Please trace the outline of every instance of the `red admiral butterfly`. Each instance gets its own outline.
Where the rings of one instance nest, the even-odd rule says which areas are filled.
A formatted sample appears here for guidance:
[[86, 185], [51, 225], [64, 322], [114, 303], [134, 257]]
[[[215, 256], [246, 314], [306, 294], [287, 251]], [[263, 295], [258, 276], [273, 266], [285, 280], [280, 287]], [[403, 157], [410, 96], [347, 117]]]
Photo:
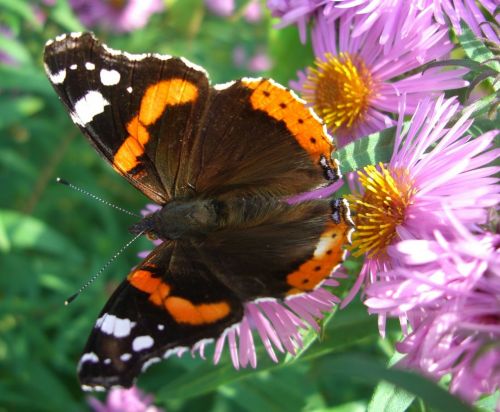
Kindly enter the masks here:
[[347, 204], [341, 200], [315, 199], [294, 204], [284, 201], [288, 197], [333, 183], [339, 179], [338, 165], [331, 159], [332, 141], [318, 118], [294, 93], [269, 79], [243, 79], [211, 87], [206, 71], [183, 58], [152, 54], [135, 55], [110, 49], [91, 34], [71, 33], [47, 42], [44, 60], [49, 79], [73, 119], [98, 152], [127, 180], [162, 208], [131, 227], [131, 233], [142, 233], [164, 240], [127, 277], [112, 295], [95, 324], [79, 364], [79, 377], [83, 386], [94, 388], [116, 385], [129, 386], [144, 366], [178, 347], [193, 347], [198, 342], [217, 337], [242, 320], [245, 304], [261, 298], [283, 299], [312, 291], [326, 279], [343, 258], [342, 245], [348, 241], [350, 226]]

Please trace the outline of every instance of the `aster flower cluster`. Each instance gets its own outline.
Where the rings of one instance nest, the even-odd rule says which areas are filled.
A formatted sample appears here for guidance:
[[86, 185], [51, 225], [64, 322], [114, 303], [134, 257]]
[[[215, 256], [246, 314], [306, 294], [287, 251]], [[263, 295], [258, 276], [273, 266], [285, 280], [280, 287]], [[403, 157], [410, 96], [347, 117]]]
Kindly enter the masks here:
[[69, 2], [72, 8], [84, 26], [90, 28], [101, 27], [105, 27], [112, 31], [119, 32], [129, 32], [144, 27], [148, 22], [151, 16], [155, 13], [161, 12], [164, 8], [164, 4], [162, 0], [119, 0], [115, 1], [95, 0], [90, 1], [82, 0], [70, 0]]
[[461, 35], [464, 24], [481, 42], [498, 42], [498, 6], [489, 1], [380, 1], [326, 0], [319, 1], [269, 0], [268, 7], [279, 20], [278, 27], [296, 23], [303, 43], [310, 37], [316, 60], [290, 83], [324, 120], [340, 148], [373, 133], [395, 126], [393, 154], [387, 162], [369, 165], [347, 176], [351, 193], [348, 197], [356, 227], [350, 252], [354, 258], [365, 258], [354, 288], [342, 303], [344, 307], [361, 291], [369, 313], [378, 315], [380, 334], [384, 336], [387, 317], [399, 318], [404, 336], [395, 349], [406, 355], [398, 365], [418, 370], [436, 380], [445, 377], [450, 380], [449, 390], [471, 403], [485, 395], [499, 390], [500, 378], [500, 237], [489, 221], [491, 214], [496, 214], [500, 203], [499, 168], [493, 164], [500, 154], [494, 143], [500, 131], [493, 130], [471, 137], [473, 109], [462, 106], [456, 97], [446, 98], [443, 92], [468, 87], [467, 69], [448, 67], [450, 55], [457, 44], [451, 40], [450, 32]]
[[496, 207], [500, 199], [500, 189], [496, 175], [500, 168], [489, 166], [499, 155], [500, 151], [492, 148], [497, 131], [488, 132], [474, 139], [466, 132], [472, 124], [467, 111], [448, 129], [449, 122], [458, 114], [459, 106], [456, 100], [441, 97], [436, 100], [426, 99], [418, 106], [407, 130], [402, 132], [402, 114], [397, 129], [394, 152], [388, 165], [368, 166], [350, 179], [353, 192], [350, 198], [357, 228], [353, 241], [353, 254], [366, 257], [356, 285], [344, 305], [350, 300], [364, 282], [367, 307], [371, 313], [379, 314], [379, 329], [383, 335], [387, 316], [399, 318], [406, 336], [396, 349], [408, 355], [400, 364], [418, 369], [437, 379], [451, 373], [452, 382], [449, 388], [471, 402], [481, 395], [498, 390], [500, 357], [498, 343], [500, 336], [499, 252], [500, 237], [483, 229], [488, 224], [488, 209]]

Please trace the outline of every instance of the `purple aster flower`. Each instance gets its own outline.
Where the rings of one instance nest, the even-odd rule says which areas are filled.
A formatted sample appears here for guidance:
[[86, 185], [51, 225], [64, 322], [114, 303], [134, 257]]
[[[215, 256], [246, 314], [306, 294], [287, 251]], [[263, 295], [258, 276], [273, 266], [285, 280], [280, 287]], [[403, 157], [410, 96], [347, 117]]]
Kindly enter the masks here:
[[[494, 27], [500, 23], [500, 18], [496, 10], [498, 4], [491, 0], [419, 0], [410, 2], [402, 0], [268, 0], [267, 4], [273, 16], [282, 18], [277, 27], [282, 27], [296, 23], [299, 28], [301, 41], [305, 43], [307, 23], [313, 16], [326, 18], [329, 22], [333, 22], [345, 13], [355, 14], [358, 18], [351, 34], [352, 38], [367, 32], [382, 14], [387, 22], [385, 33], [380, 37], [380, 44], [384, 44], [395, 34], [394, 30], [400, 18], [401, 7], [406, 3], [411, 3], [411, 8], [417, 10], [432, 9], [435, 21], [442, 25], [448, 25], [447, 17], [456, 32], [460, 34], [461, 30], [460, 24], [462, 19], [477, 36], [483, 35], [491, 41], [497, 43], [499, 39]], [[485, 16], [485, 11], [491, 15], [495, 23], [490, 23]]]
[[404, 240], [387, 249], [395, 266], [385, 274], [383, 278], [370, 286], [366, 292], [369, 297], [364, 303], [374, 312], [407, 317], [413, 332], [396, 347], [401, 352], [407, 354], [400, 365], [419, 370], [437, 380], [447, 374], [451, 375], [450, 391], [473, 403], [480, 395], [494, 393], [500, 386], [500, 275], [500, 236], [482, 232], [474, 235], [455, 217], [445, 210], [449, 225], [454, 231], [453, 236], [448, 235], [449, 240], [438, 231], [429, 240]]
[[234, 0], [205, 0], [205, 4], [208, 9], [213, 13], [221, 17], [229, 17], [234, 13], [235, 9], [235, 4]]
[[262, 10], [261, 5], [259, 0], [250, 0], [247, 4], [244, 9], [243, 16], [247, 22], [251, 23], [255, 23], [259, 22], [262, 18]]
[[356, 23], [352, 28], [351, 37], [357, 37], [370, 29], [383, 14], [386, 23], [385, 30], [378, 40], [381, 45], [393, 40], [395, 36], [397, 27], [406, 6], [408, 5], [413, 12], [424, 9], [424, 5], [419, 2], [410, 2], [398, 0], [268, 0], [267, 4], [273, 16], [281, 18], [278, 28], [294, 23], [298, 25], [301, 41], [305, 43], [306, 37], [307, 21], [313, 17], [322, 18], [332, 23], [347, 14], [357, 16]]
[[247, 60], [247, 54], [245, 48], [242, 46], [236, 46], [233, 51], [233, 62], [235, 66], [236, 67], [240, 68], [244, 67], [245, 64]]
[[271, 69], [273, 65], [271, 60], [269, 56], [264, 51], [260, 50], [249, 60], [248, 64], [248, 68], [252, 71], [257, 72], [261, 72], [266, 71]]
[[[278, 362], [277, 352], [295, 354], [303, 346], [302, 333], [305, 329], [312, 328], [320, 332], [318, 321], [324, 316], [324, 312], [330, 312], [335, 305], [340, 303], [340, 299], [332, 293], [331, 288], [339, 286], [339, 280], [347, 277], [344, 273], [337, 271], [332, 266], [332, 274], [311, 292], [292, 295], [283, 300], [278, 300], [271, 298], [264, 298], [244, 304], [244, 315], [241, 322], [226, 330], [215, 342], [215, 348], [213, 358], [214, 364], [218, 363], [225, 348], [228, 348], [233, 365], [237, 369], [249, 366], [255, 368], [257, 364], [257, 357], [255, 343], [256, 335], [260, 338], [269, 356], [274, 362]], [[294, 196], [286, 200], [290, 205], [310, 199], [325, 198], [341, 187], [340, 181], [328, 187]], [[209, 342], [202, 340], [190, 350], [193, 357], [197, 354], [205, 360], [205, 350]], [[159, 206], [155, 205], [149, 205], [141, 212], [146, 215], [158, 210]], [[337, 240], [344, 243], [350, 240], [351, 228], [345, 225], [345, 238]], [[187, 348], [181, 347], [172, 352], [179, 357], [188, 352]], [[150, 252], [142, 252], [139, 256], [145, 257]], [[326, 234], [326, 239], [331, 236]]]
[[[500, 40], [495, 30], [494, 26], [500, 24], [500, 15], [497, 11], [499, 3], [491, 0], [481, 0], [477, 1], [473, 0], [422, 0], [426, 7], [431, 6], [433, 10], [435, 20], [439, 23], [444, 25], [448, 24], [445, 16], [447, 16], [452, 25], [454, 30], [459, 34], [462, 32], [460, 24], [462, 19], [467, 24], [476, 36], [484, 36], [491, 41], [498, 44]], [[484, 14], [486, 10], [493, 18], [495, 23], [490, 23], [486, 18]]]
[[242, 68], [255, 72], [262, 72], [267, 71], [271, 69], [273, 65], [272, 61], [264, 49], [258, 48], [253, 56], [247, 56], [247, 52], [243, 46], [237, 46], [233, 51], [233, 62], [235, 67]]
[[162, 11], [164, 7], [163, 0], [93, 0], [89, 1], [85, 0], [70, 0], [70, 4], [76, 14], [84, 26], [91, 28], [96, 27], [101, 27], [112, 30], [116, 32], [129, 32], [144, 27], [147, 23], [152, 14]]
[[[0, 50], [0, 64], [2, 64], [10, 66], [17, 66], [19, 63], [15, 58], [6, 52]], [[0, 25], [0, 38], [13, 39], [14, 36], [12, 32], [8, 27]]]
[[[380, 16], [370, 29], [354, 38], [352, 34], [360, 19], [355, 13], [347, 11], [337, 20], [330, 22], [325, 18], [318, 17], [312, 33], [312, 43], [317, 59], [314, 66], [299, 74], [299, 80], [290, 84], [301, 92], [303, 97], [323, 119], [335, 136], [340, 147], [357, 138], [394, 125], [393, 115], [397, 113], [402, 94], [406, 95], [405, 114], [412, 114], [422, 98], [438, 94], [445, 90], [463, 87], [469, 84], [461, 78], [468, 70], [463, 68], [444, 71], [440, 68], [432, 68], [422, 72], [417, 71], [423, 64], [447, 57], [453, 46], [448, 37], [448, 30], [432, 22], [432, 11], [428, 9], [421, 12], [412, 7], [413, 2], [404, 2], [399, 9], [397, 24], [394, 26], [394, 16], [385, 13]], [[379, 39], [388, 33], [388, 26], [392, 37], [392, 41], [381, 44]]]
[[[451, 227], [444, 211], [444, 204], [466, 228], [474, 229], [488, 220], [488, 208], [500, 203], [500, 187], [495, 176], [500, 168], [488, 165], [500, 154], [500, 149], [492, 149], [492, 143], [498, 131], [491, 131], [473, 139], [466, 133], [472, 122], [469, 118], [470, 113], [463, 114], [449, 129], [445, 127], [457, 113], [460, 105], [453, 99], [445, 100], [441, 95], [436, 101], [424, 100], [417, 106], [408, 130], [402, 131], [403, 114], [399, 118], [393, 155], [388, 165], [370, 166], [359, 172], [357, 179], [350, 177], [355, 193], [349, 197], [357, 229], [353, 237], [354, 256], [366, 254], [365, 261], [355, 286], [344, 303], [348, 302], [357, 291], [363, 282], [373, 286], [378, 282], [391, 279], [391, 272], [399, 261], [388, 254], [388, 247], [397, 244], [403, 240], [424, 239], [434, 239], [434, 233], [438, 230], [445, 239], [453, 238], [455, 230]], [[385, 312], [379, 310], [380, 329], [383, 334], [386, 313], [396, 313], [390, 309]], [[434, 290], [426, 294], [422, 293], [421, 299], [437, 298]], [[407, 299], [405, 309], [410, 309], [413, 302]], [[401, 311], [401, 320], [404, 328], [406, 320]]]
[[145, 394], [136, 387], [129, 388], [131, 389], [113, 388], [108, 392], [106, 402], [104, 403], [93, 397], [88, 397], [87, 401], [91, 407], [96, 412], [162, 412], [164, 410], [152, 405], [153, 397]]

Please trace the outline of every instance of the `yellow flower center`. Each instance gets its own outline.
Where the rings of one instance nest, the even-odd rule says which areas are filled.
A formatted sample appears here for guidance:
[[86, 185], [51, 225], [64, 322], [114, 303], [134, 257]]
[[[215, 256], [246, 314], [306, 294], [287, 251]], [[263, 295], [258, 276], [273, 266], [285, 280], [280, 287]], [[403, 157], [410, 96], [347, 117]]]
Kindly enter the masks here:
[[371, 98], [375, 92], [375, 85], [370, 72], [360, 58], [342, 52], [338, 57], [328, 53], [324, 55], [327, 61], [317, 58], [314, 67], [309, 68], [308, 75], [303, 87], [305, 100], [312, 105], [317, 114], [324, 120], [330, 130], [334, 132], [341, 128], [347, 131], [355, 127], [358, 122], [363, 121], [368, 109]]
[[379, 164], [379, 168], [371, 165], [358, 172], [359, 181], [365, 190], [364, 194], [356, 193], [348, 196], [356, 227], [351, 248], [355, 257], [366, 253], [368, 257], [384, 257], [387, 248], [397, 235], [396, 228], [404, 222], [407, 208], [412, 202], [416, 190], [414, 183], [406, 169], [386, 169], [383, 164]]

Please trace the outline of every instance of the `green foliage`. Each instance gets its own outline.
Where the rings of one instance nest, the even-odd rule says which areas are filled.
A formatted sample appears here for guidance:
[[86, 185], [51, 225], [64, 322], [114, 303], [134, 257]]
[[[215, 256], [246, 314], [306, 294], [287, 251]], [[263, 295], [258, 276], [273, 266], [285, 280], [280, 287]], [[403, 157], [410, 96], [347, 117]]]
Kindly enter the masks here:
[[[77, 411], [89, 409], [76, 379], [76, 365], [79, 355], [100, 308], [131, 267], [138, 263], [137, 252], [151, 247], [147, 240], [142, 240], [127, 250], [96, 283], [67, 308], [62, 303], [118, 249], [129, 239], [127, 228], [134, 220], [54, 183], [56, 176], [61, 176], [114, 203], [131, 210], [140, 210], [147, 201], [101, 160], [71, 122], [44, 75], [41, 58], [45, 40], [63, 32], [85, 30], [66, 1], [59, 0], [52, 6], [30, 1], [0, 0], [0, 24], [10, 29], [12, 37], [0, 36], [0, 50], [15, 59], [15, 65], [0, 64], [0, 268], [0, 411]], [[235, 371], [226, 353], [218, 366], [188, 356], [155, 365], [140, 379], [140, 386], [155, 396], [157, 402], [169, 411], [350, 411], [392, 411], [417, 410], [468, 411], [466, 407], [438, 386], [416, 375], [386, 367], [389, 355], [381, 347], [375, 317], [369, 317], [361, 304], [355, 302], [347, 308], [327, 315], [322, 332], [304, 331], [305, 346], [294, 359], [283, 357], [278, 365], [269, 360], [262, 346], [258, 346], [258, 368]], [[243, 76], [271, 75], [284, 84], [295, 78], [297, 70], [311, 64], [313, 56], [309, 48], [300, 44], [296, 27], [278, 31], [267, 14], [260, 23], [250, 24], [239, 15], [224, 20], [207, 12], [201, 0], [167, 1], [166, 12], [154, 16], [146, 27], [129, 34], [119, 35], [97, 30], [97, 35], [113, 47], [135, 52], [153, 51], [184, 56], [208, 69], [214, 82], [223, 82]], [[392, 151], [393, 128], [352, 143], [336, 153], [344, 172], [355, 170], [365, 165], [388, 160]], [[233, 54], [237, 46], [249, 57], [262, 50], [269, 51], [273, 66], [269, 73], [250, 72], [247, 67], [234, 65]], [[489, 62], [488, 50], [466, 30], [460, 39], [468, 57], [497, 71], [497, 65]], [[493, 127], [495, 117], [475, 123], [473, 134], [477, 135]], [[495, 97], [490, 93], [478, 102], [477, 115], [484, 114]], [[352, 283], [352, 279], [343, 283], [342, 295]], [[397, 336], [397, 325], [389, 331], [389, 336]], [[360, 266], [352, 261], [347, 263], [348, 268]], [[45, 21], [40, 21], [36, 13], [43, 13]]]

